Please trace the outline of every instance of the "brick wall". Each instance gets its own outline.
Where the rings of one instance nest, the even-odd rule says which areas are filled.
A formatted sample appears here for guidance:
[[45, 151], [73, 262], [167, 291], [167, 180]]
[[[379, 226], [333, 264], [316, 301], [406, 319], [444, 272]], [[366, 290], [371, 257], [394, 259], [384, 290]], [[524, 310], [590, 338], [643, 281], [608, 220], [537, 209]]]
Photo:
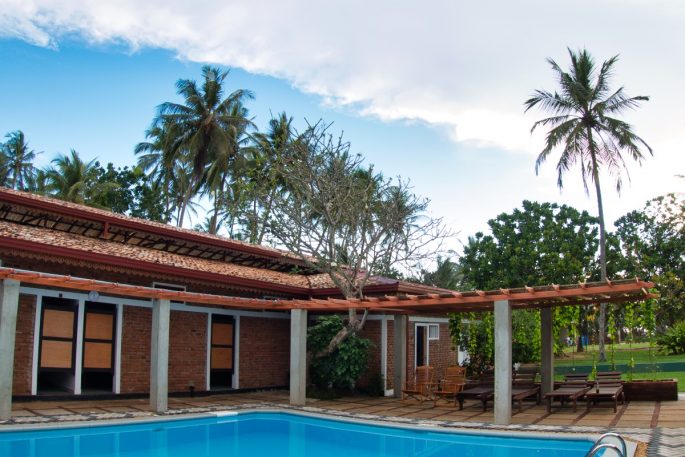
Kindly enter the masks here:
[[367, 368], [357, 383], [357, 386], [364, 388], [369, 386], [369, 382], [373, 380], [376, 377], [382, 374], [381, 359], [381, 346], [382, 342], [381, 337], [381, 321], [374, 320], [370, 320], [365, 323], [364, 329], [359, 333], [360, 337], [368, 339], [371, 341], [372, 345], [369, 350], [369, 354]]
[[[439, 323], [439, 339], [435, 340], [429, 341], [429, 364], [435, 368], [434, 377], [439, 380], [444, 376], [445, 368], [448, 366], [457, 364], [457, 351], [453, 349], [448, 323]], [[415, 366], [415, 352], [416, 322], [409, 322], [407, 334], [407, 382], [411, 382], [414, 378]]]
[[290, 336], [290, 321], [286, 319], [270, 319], [246, 317], [240, 317], [240, 337], [239, 384], [240, 388], [276, 387], [287, 386], [289, 382]]
[[34, 331], [36, 307], [36, 296], [20, 294], [19, 299], [19, 306], [16, 327], [13, 378], [13, 395], [31, 395], [31, 386], [33, 355], [33, 349]]
[[188, 392], [191, 380], [197, 392], [206, 390], [207, 337], [207, 314], [191, 312], [172, 311], [170, 319], [169, 376], [169, 392]]
[[121, 364], [121, 393], [142, 393], [149, 392], [151, 339], [152, 309], [130, 306], [124, 306], [123, 311], [122, 329]]

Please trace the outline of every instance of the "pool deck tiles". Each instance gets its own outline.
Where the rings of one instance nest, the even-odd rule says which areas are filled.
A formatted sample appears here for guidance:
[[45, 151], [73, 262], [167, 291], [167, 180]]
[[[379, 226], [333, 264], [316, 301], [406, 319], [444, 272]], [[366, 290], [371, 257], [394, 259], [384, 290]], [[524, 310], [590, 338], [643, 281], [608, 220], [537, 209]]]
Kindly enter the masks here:
[[[292, 407], [288, 405], [288, 391], [266, 391], [251, 393], [231, 393], [208, 396], [170, 398], [168, 416], [204, 413], [225, 410], [241, 410], [282, 408], [342, 417], [354, 417], [371, 420], [450, 428], [500, 430], [516, 430], [561, 433], [582, 433], [599, 434], [609, 431], [616, 431], [630, 440], [645, 443], [643, 455], [651, 457], [668, 456], [685, 456], [685, 401], [669, 402], [634, 402], [619, 406], [616, 414], [611, 406], [602, 404], [588, 412], [584, 402], [580, 402], [575, 413], [569, 406], [553, 408], [548, 414], [545, 406], [526, 401], [521, 412], [515, 407], [512, 412], [512, 426], [500, 426], [493, 424], [492, 404], [485, 413], [479, 401], [467, 401], [462, 411], [451, 403], [439, 402], [434, 406], [432, 402], [420, 403], [414, 400], [401, 400], [390, 398], [352, 397], [330, 400], [308, 399], [305, 407]], [[133, 419], [158, 416], [150, 411], [147, 399], [120, 400], [25, 401], [15, 401], [12, 419], [1, 423], [12, 425], [33, 425], [102, 420]]]

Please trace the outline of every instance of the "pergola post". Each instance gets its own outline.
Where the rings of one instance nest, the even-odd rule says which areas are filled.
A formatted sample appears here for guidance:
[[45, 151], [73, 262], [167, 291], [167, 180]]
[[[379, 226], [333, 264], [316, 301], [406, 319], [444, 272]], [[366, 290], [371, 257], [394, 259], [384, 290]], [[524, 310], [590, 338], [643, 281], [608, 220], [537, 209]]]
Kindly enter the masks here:
[[168, 370], [169, 348], [170, 299], [153, 299], [151, 358], [150, 383], [150, 404], [153, 411], [158, 412], [166, 412], [168, 404]]
[[402, 394], [402, 389], [406, 384], [407, 360], [407, 315], [395, 315], [393, 325], [393, 350], [394, 354], [393, 367], [393, 396], [400, 399]]
[[0, 400], [0, 420], [6, 420], [11, 418], [12, 410], [12, 393], [16, 327], [19, 298], [19, 290], [20, 282], [13, 279], [3, 279], [0, 283]]
[[306, 401], [306, 357], [307, 335], [307, 310], [303, 309], [292, 309], [291, 314], [290, 373], [290, 405], [304, 406]]
[[554, 360], [553, 356], [554, 352], [553, 329], [553, 315], [552, 308], [547, 307], [540, 310], [541, 328], [541, 391], [542, 395], [552, 391], [554, 387]]
[[494, 301], [495, 337], [495, 383], [494, 406], [494, 423], [500, 425], [509, 425], [511, 422], [511, 406], [512, 400], [511, 396], [512, 382], [512, 329], [511, 308], [508, 300]]

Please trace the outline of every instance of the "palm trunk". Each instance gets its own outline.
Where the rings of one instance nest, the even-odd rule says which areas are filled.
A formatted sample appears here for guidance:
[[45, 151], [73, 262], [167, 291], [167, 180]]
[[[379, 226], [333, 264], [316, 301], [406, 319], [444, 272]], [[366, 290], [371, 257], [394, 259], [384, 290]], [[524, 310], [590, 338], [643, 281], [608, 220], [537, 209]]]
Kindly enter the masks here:
[[[597, 163], [595, 151], [593, 145], [591, 130], [588, 129], [593, 171], [593, 177], [597, 198], [598, 211], [600, 231], [600, 262], [601, 280], [606, 282], [607, 278], [606, 251], [606, 236], [602, 197]], [[598, 357], [600, 362], [606, 361], [605, 340], [606, 314], [606, 303], [600, 304], [600, 313], [598, 321], [598, 339], [599, 353]]]
[[188, 183], [188, 188], [184, 196], [181, 206], [180, 218], [177, 222], [177, 227], [182, 227], [184, 218], [189, 202], [192, 197], [193, 184], [192, 181]]

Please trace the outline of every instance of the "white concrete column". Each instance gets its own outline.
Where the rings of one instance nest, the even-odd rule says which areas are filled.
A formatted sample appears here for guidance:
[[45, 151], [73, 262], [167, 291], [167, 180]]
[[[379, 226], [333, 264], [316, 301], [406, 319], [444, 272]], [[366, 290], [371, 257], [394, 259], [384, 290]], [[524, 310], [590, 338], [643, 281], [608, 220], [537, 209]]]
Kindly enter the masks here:
[[402, 390], [406, 384], [407, 360], [407, 322], [408, 320], [406, 315], [395, 315], [393, 326], [393, 346], [394, 356], [393, 371], [394, 379], [393, 383], [394, 397], [401, 398]]
[[541, 391], [542, 395], [552, 391], [554, 386], [554, 352], [553, 329], [553, 312], [552, 308], [544, 308], [540, 310], [541, 330]]
[[19, 292], [20, 282], [12, 279], [3, 279], [0, 283], [0, 420], [10, 419], [12, 410], [12, 393], [16, 327], [19, 299]]
[[290, 405], [304, 406], [306, 401], [306, 368], [307, 315], [307, 311], [303, 309], [293, 309], [291, 312], [291, 334], [290, 357]]
[[386, 394], [388, 382], [387, 377], [387, 351], [388, 347], [387, 342], [387, 316], [382, 316], [381, 325], [381, 365], [380, 370], [383, 377], [383, 390], [385, 396]]
[[170, 299], [153, 299], [152, 328], [151, 361], [150, 396], [150, 405], [154, 412], [163, 412], [167, 410], [168, 400], [168, 368], [169, 346], [170, 304]]
[[495, 301], [494, 306], [495, 330], [495, 385], [494, 408], [494, 423], [500, 425], [509, 425], [511, 422], [512, 356], [512, 327], [511, 308], [507, 299], [502, 301]]
[[81, 384], [82, 380], [83, 360], [83, 346], [84, 330], [85, 308], [85, 300], [81, 299], [78, 301], [77, 316], [77, 333], [75, 342], [76, 346], [74, 366], [75, 364], [74, 379], [74, 395], [81, 395], [82, 391]]

